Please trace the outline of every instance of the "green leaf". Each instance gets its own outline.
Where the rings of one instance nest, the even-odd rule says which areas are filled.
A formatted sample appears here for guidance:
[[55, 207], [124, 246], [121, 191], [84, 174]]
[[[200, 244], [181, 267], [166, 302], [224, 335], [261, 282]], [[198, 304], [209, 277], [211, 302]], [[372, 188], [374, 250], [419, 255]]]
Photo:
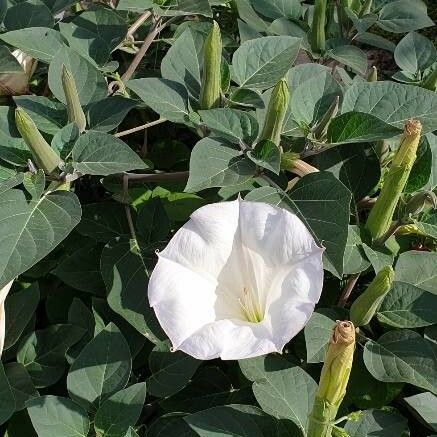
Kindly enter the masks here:
[[136, 169], [144, 169], [146, 166], [140, 157], [125, 143], [121, 140], [109, 134], [103, 132], [93, 131], [89, 131], [79, 137], [72, 150], [73, 165], [76, 170], [83, 174], [100, 175], [108, 175]]
[[402, 436], [407, 429], [408, 421], [394, 409], [388, 410], [365, 410], [359, 418], [358, 421], [348, 421], [344, 428], [350, 437], [356, 437], [385, 436]]
[[343, 113], [352, 111], [367, 113], [377, 117], [381, 120], [394, 126], [403, 129], [405, 122], [411, 118], [415, 118], [421, 121], [423, 126], [423, 134], [437, 129], [437, 94], [416, 86], [396, 83], [387, 81], [369, 82], [356, 82], [345, 92], [342, 108]]
[[159, 198], [153, 198], [141, 204], [138, 210], [138, 215], [136, 228], [147, 243], [165, 240], [171, 230], [171, 225], [170, 220], [162, 203]]
[[26, 0], [12, 6], [7, 11], [3, 23], [8, 31], [20, 30], [25, 28], [34, 27], [44, 27], [51, 28], [54, 24], [54, 20], [50, 9], [40, 0]]
[[348, 318], [346, 310], [339, 308], [320, 308], [312, 314], [312, 315], [304, 329], [306, 347], [307, 351], [307, 363], [318, 363], [324, 361], [327, 349], [337, 320], [344, 320]]
[[173, 413], [171, 414], [163, 415], [159, 417], [156, 421], [155, 420], [147, 431], [147, 437], [198, 437], [198, 434], [190, 428], [188, 424], [184, 420], [184, 416], [179, 413]]
[[431, 133], [430, 133], [425, 136], [426, 141], [428, 144], [430, 151], [429, 163], [430, 165], [430, 175], [428, 181], [425, 186], [422, 187], [422, 189], [429, 189], [433, 190], [437, 185], [437, 136]]
[[149, 355], [149, 367], [151, 372], [151, 376], [147, 380], [148, 393], [157, 397], [166, 397], [176, 393], [184, 388], [196, 371], [201, 362], [180, 351], [171, 351], [169, 345], [169, 341], [157, 343]]
[[270, 18], [275, 19], [284, 17], [287, 18], [292, 18], [299, 19], [302, 9], [301, 4], [299, 0], [253, 0], [252, 3], [254, 8], [260, 13], [264, 16]]
[[143, 78], [131, 80], [126, 83], [127, 87], [140, 97], [141, 100], [148, 106], [163, 117], [174, 122], [184, 122], [189, 113], [188, 108], [188, 96], [187, 91], [184, 86], [177, 82], [170, 80], [158, 78]]
[[98, 65], [102, 65], [107, 62], [112, 52], [123, 40], [127, 32], [127, 26], [125, 20], [115, 12], [107, 8], [99, 7], [91, 10], [86, 10], [76, 17], [71, 21], [59, 24], [59, 29], [62, 35], [67, 41], [70, 47], [75, 50], [86, 58], [90, 58], [95, 61]]
[[245, 157], [239, 147], [217, 140], [208, 137], [202, 139], [195, 145], [191, 154], [190, 163], [190, 172], [188, 181], [185, 190], [189, 192], [194, 192], [213, 187], [219, 187], [240, 184], [250, 179], [255, 174], [256, 166], [249, 159]]
[[103, 249], [101, 260], [101, 271], [106, 287], [108, 294], [108, 303], [112, 310], [122, 317], [140, 333], [154, 343], [157, 343], [165, 338], [165, 336], [158, 323], [153, 310], [149, 304], [147, 294], [147, 289], [149, 277], [149, 273], [144, 263], [144, 261], [138, 249], [132, 244], [128, 242], [120, 242], [118, 243], [110, 243]]
[[197, 15], [195, 14], [203, 15], [207, 17], [212, 17], [212, 13], [210, 5], [208, 0], [175, 0], [168, 5], [165, 4], [163, 9], [158, 9], [155, 2], [155, 7], [160, 15], [174, 16], [187, 15]]
[[57, 150], [62, 159], [68, 159], [73, 147], [75, 143], [79, 137], [80, 133], [78, 125], [74, 122], [68, 124], [57, 132], [53, 137], [51, 143], [51, 147]]
[[24, 29], [15, 30], [1, 34], [0, 39], [9, 44], [21, 50], [35, 58], [49, 64], [57, 52], [64, 47], [60, 33], [58, 31], [45, 27], [28, 27]]
[[72, 365], [67, 377], [67, 388], [71, 398], [86, 409], [91, 409], [98, 410], [104, 400], [111, 396], [114, 393], [124, 388], [128, 382], [132, 367], [130, 350], [128, 344], [118, 328], [111, 322], [101, 331], [83, 349]]
[[248, 151], [247, 154], [248, 158], [252, 161], [257, 165], [273, 172], [274, 173], [279, 175], [280, 169], [281, 153], [278, 147], [274, 142], [267, 140], [262, 140], [256, 144], [254, 148]]
[[404, 282], [413, 285], [437, 295], [437, 253], [433, 252], [413, 251], [409, 251], [401, 254], [399, 257], [395, 268], [396, 280]]
[[296, 214], [304, 223], [318, 242], [326, 248], [324, 255], [325, 268], [339, 276], [343, 273], [343, 258], [348, 235], [349, 209], [351, 195], [348, 189], [331, 174], [327, 172], [316, 172], [303, 177], [297, 183], [288, 193], [269, 187], [263, 187], [252, 191], [244, 198], [248, 200], [265, 202], [285, 208]]
[[362, 245], [363, 249], [376, 274], [384, 267], [391, 265], [393, 265], [394, 257], [393, 253], [385, 247], [372, 248], [364, 243]]
[[6, 376], [3, 364], [4, 363], [0, 362], [0, 424], [4, 423], [11, 417], [15, 410], [15, 402], [12, 388]]
[[370, 340], [365, 344], [364, 351], [364, 361], [368, 370], [376, 379], [386, 382], [402, 382], [409, 383], [421, 388], [437, 393], [437, 362], [435, 358], [437, 351], [437, 346], [433, 343], [423, 338], [416, 332], [404, 329], [405, 330], [391, 331], [384, 334], [376, 341]]
[[6, 74], [23, 73], [23, 69], [18, 61], [15, 57], [9, 50], [6, 46], [0, 46], [0, 56], [2, 60], [2, 64], [0, 67], [0, 74]]
[[140, 416], [146, 396], [146, 383], [137, 383], [129, 387], [114, 394], [105, 401], [102, 404], [96, 413], [94, 421], [94, 426], [97, 434], [103, 437], [125, 437], [129, 427], [135, 425]]
[[75, 2], [75, 0], [42, 0], [52, 12], [52, 13], [56, 13], [61, 11], [67, 7], [73, 5]]
[[427, 326], [437, 323], [437, 313], [435, 310], [437, 307], [437, 294], [433, 294], [407, 283], [399, 282], [394, 282], [392, 288], [383, 301], [377, 315], [379, 321], [386, 324], [400, 328], [415, 328]]
[[18, 340], [33, 316], [36, 310], [40, 297], [40, 293], [38, 283], [34, 281], [29, 287], [14, 293], [9, 294], [5, 302], [5, 318], [6, 334], [4, 348], [6, 350], [13, 346]]
[[380, 10], [378, 24], [383, 30], [396, 33], [403, 33], [427, 27], [435, 25], [433, 22], [428, 16], [425, 8], [416, 7], [412, 5], [410, 0], [400, 0], [396, 1], [393, 1], [387, 4]]
[[45, 177], [44, 171], [40, 168], [36, 173], [26, 172], [23, 178], [23, 185], [25, 189], [30, 195], [32, 199], [36, 201], [40, 199], [43, 194], [45, 187], [46, 182]]
[[[437, 170], [433, 168], [433, 153], [430, 142], [427, 139], [427, 135], [421, 138], [416, 155], [416, 159], [411, 170], [404, 192], [413, 193], [420, 190], [423, 187], [430, 185], [429, 182], [433, 183], [434, 174]], [[435, 188], [430, 186], [427, 188]]]
[[427, 37], [415, 32], [410, 32], [399, 42], [395, 49], [394, 56], [397, 65], [403, 70], [411, 73], [415, 73], [419, 70], [422, 71], [432, 65], [437, 60], [437, 51], [432, 42]]
[[437, 396], [436, 396], [429, 392], [420, 393], [419, 394], [404, 398], [404, 400], [423, 420], [423, 421], [435, 431], [437, 431]]
[[212, 134], [236, 144], [243, 142], [250, 145], [257, 138], [259, 127], [257, 121], [249, 112], [227, 108], [217, 108], [215, 109], [198, 111], [201, 117], [203, 122], [212, 132]]
[[401, 130], [386, 123], [375, 116], [362, 112], [347, 112], [333, 118], [329, 125], [327, 133], [328, 142], [332, 144], [344, 144], [376, 141], [390, 138], [400, 134]]
[[141, 13], [148, 9], [152, 7], [154, 3], [153, 2], [152, 0], [120, 0], [117, 5], [116, 9], [119, 10], [125, 11], [136, 12]]
[[11, 387], [15, 403], [15, 411], [19, 411], [25, 408], [27, 401], [39, 395], [26, 368], [20, 363], [11, 362], [6, 364], [4, 369], [8, 380]]
[[57, 191], [44, 196], [40, 200], [27, 202], [23, 192], [18, 190], [10, 190], [0, 194], [0, 235], [7, 235], [8, 239], [3, 239], [0, 249], [0, 287], [4, 286], [8, 282], [31, 267], [54, 249], [67, 236], [80, 220], [81, 211], [79, 201], [73, 193]]
[[367, 71], [368, 64], [367, 59], [367, 55], [364, 51], [359, 48], [355, 46], [349, 45], [342, 45], [334, 48], [328, 51], [328, 56], [341, 63], [349, 67], [356, 72], [364, 75]]
[[58, 437], [62, 436], [77, 437], [86, 437], [89, 431], [90, 425], [89, 419], [86, 412], [78, 405], [69, 399], [57, 396], [48, 395], [39, 397], [28, 402], [28, 412], [34, 427], [38, 434], [38, 437]]
[[65, 354], [70, 347], [79, 341], [84, 332], [80, 327], [64, 324], [51, 325], [44, 329], [33, 332], [23, 338], [18, 347], [17, 361], [25, 366], [37, 388], [50, 386], [58, 381], [64, 373], [66, 367]]
[[66, 104], [66, 100], [61, 79], [63, 65], [70, 70], [75, 80], [81, 106], [104, 99], [107, 95], [107, 85], [104, 77], [98, 69], [87, 60], [72, 49], [65, 46], [55, 53], [53, 59], [50, 63], [48, 74], [48, 84], [54, 96], [61, 102]]
[[301, 39], [288, 36], [268, 36], [252, 40], [246, 41], [235, 51], [232, 60], [232, 75], [234, 80], [242, 87], [262, 89], [266, 89], [273, 86], [282, 78], [283, 78], [292, 65], [297, 56], [301, 43]]
[[100, 294], [104, 288], [104, 284], [100, 272], [100, 258], [102, 247], [93, 245], [83, 247], [73, 252], [60, 262], [51, 273], [55, 275], [65, 283], [75, 289], [96, 294]]

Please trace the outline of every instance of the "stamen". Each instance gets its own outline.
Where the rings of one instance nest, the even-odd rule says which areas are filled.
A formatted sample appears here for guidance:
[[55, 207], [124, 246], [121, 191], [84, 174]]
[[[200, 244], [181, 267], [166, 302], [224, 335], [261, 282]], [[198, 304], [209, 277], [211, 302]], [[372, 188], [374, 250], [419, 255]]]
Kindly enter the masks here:
[[247, 321], [254, 323], [258, 323], [263, 320], [264, 316], [258, 297], [252, 293], [245, 287], [243, 287], [242, 297], [237, 300], [242, 310], [244, 316]]

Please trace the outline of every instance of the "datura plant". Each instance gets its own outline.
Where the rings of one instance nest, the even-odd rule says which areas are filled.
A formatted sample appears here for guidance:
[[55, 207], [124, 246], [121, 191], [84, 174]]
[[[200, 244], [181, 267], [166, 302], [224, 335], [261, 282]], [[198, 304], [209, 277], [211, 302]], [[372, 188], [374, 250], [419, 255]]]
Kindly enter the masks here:
[[431, 0], [0, 0], [0, 436], [15, 437], [429, 437], [437, 435], [437, 91], [436, 6]]

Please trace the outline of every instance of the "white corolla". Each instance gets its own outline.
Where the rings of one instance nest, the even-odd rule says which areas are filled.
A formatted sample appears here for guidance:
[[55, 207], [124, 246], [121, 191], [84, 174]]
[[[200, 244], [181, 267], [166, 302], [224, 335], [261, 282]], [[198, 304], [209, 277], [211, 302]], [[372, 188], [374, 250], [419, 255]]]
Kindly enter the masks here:
[[5, 300], [9, 292], [12, 285], [13, 281], [12, 281], [7, 284], [1, 289], [0, 290], [0, 357], [1, 355], [3, 350], [5, 338], [6, 331], [5, 322]]
[[26, 94], [28, 91], [29, 81], [35, 70], [38, 62], [33, 58], [20, 50], [14, 50], [12, 54], [21, 66], [24, 71], [19, 72], [0, 74], [0, 95], [19, 95]]
[[178, 230], [165, 249], [159, 253], [159, 259], [150, 279], [148, 291], [149, 300], [163, 329], [170, 339], [174, 350], [181, 350], [198, 359], [243, 359], [280, 351], [303, 328], [309, 319], [320, 296], [323, 282], [322, 248], [318, 247], [310, 233], [299, 218], [286, 210], [263, 203], [240, 200], [207, 205], [194, 212], [188, 222]]

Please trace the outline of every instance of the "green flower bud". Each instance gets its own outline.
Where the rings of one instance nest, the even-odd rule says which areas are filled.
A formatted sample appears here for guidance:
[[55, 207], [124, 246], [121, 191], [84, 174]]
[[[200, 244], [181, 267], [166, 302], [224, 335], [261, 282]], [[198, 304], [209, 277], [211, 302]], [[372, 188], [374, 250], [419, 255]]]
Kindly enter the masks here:
[[304, 161], [299, 159], [300, 155], [296, 153], [292, 152], [286, 152], [281, 154], [281, 162], [280, 166], [281, 170], [286, 170], [296, 174], [301, 177], [311, 173], [318, 172], [319, 170]]
[[314, 138], [319, 139], [323, 139], [326, 135], [328, 127], [331, 121], [337, 114], [339, 106], [339, 96], [336, 97], [330, 106], [317, 125], [313, 129], [313, 134]]
[[393, 219], [394, 212], [409, 176], [412, 167], [416, 158], [417, 149], [419, 144], [422, 126], [419, 120], [409, 120], [406, 124], [401, 143], [394, 157], [379, 195], [368, 217], [365, 227], [368, 231], [373, 241], [381, 238], [389, 229]]
[[366, 289], [353, 303], [350, 309], [350, 317], [355, 326], [361, 326], [366, 325], [371, 321], [382, 301], [390, 289], [394, 280], [394, 272], [392, 266], [386, 266], [378, 272], [374, 279]]
[[203, 49], [204, 57], [201, 92], [200, 99], [200, 105], [201, 109], [209, 109], [217, 107], [220, 105], [221, 95], [221, 65], [222, 45], [220, 29], [219, 25], [214, 20], [213, 26], [205, 41]]
[[268, 140], [274, 142], [279, 148], [285, 115], [289, 104], [290, 95], [287, 83], [285, 79], [281, 79], [274, 87], [270, 98], [262, 131], [260, 136], [260, 140]]
[[69, 123], [75, 122], [78, 127], [80, 132], [84, 131], [86, 127], [86, 118], [83, 110], [80, 103], [79, 97], [76, 86], [75, 81], [72, 74], [68, 68], [64, 64], [62, 67], [62, 84], [67, 103], [67, 107], [68, 119]]
[[369, 73], [368, 72], [367, 81], [370, 82], [374, 82], [378, 81], [378, 72], [376, 66], [372, 66], [372, 67]]
[[313, 16], [311, 32], [311, 48], [313, 52], [318, 53], [324, 53], [326, 46], [325, 26], [326, 18], [326, 14], [327, 0], [315, 0], [314, 12]]
[[355, 328], [352, 322], [346, 321], [337, 321], [329, 345], [322, 370], [318, 389], [316, 393], [315, 399], [312, 411], [309, 417], [309, 424], [307, 437], [329, 437], [331, 436], [335, 418], [340, 405], [345, 395], [348, 382], [352, 366], [355, 343]]
[[62, 162], [60, 158], [47, 142], [38, 130], [35, 124], [28, 114], [22, 108], [17, 108], [15, 111], [15, 117], [16, 125], [20, 134], [31, 152], [37, 166], [43, 170], [46, 174], [50, 174], [54, 172]]

